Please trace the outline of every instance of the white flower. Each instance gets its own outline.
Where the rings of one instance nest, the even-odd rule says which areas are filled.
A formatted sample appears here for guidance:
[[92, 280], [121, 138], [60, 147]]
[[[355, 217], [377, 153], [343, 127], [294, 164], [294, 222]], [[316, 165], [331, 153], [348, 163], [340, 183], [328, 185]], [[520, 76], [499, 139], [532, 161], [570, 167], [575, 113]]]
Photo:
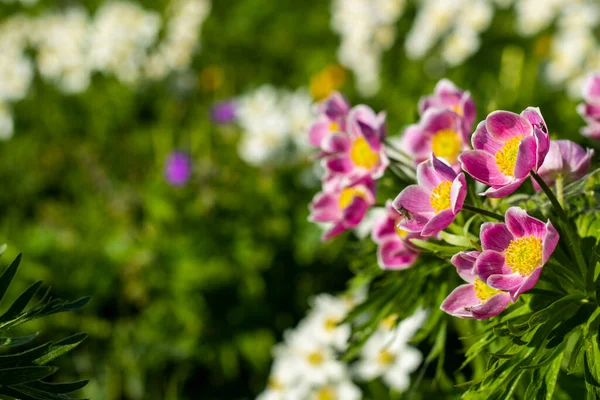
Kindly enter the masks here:
[[313, 386], [305, 384], [302, 384], [288, 392], [286, 396], [282, 399], [287, 400], [358, 400], [362, 398], [362, 394], [359, 388], [349, 379], [345, 379], [340, 381], [318, 386]]
[[267, 385], [267, 387], [257, 398], [257, 400], [283, 400], [290, 390], [295, 387], [298, 378], [298, 374], [294, 364], [294, 359], [288, 356], [284, 350], [280, 349], [281, 354], [277, 354], [273, 364]]
[[314, 339], [325, 345], [333, 347], [338, 350], [345, 350], [349, 338], [351, 333], [351, 328], [349, 324], [342, 324], [338, 325], [346, 316], [348, 308], [346, 302], [341, 298], [335, 297], [328, 294], [320, 294], [314, 298], [313, 308], [307, 317], [304, 323]]
[[445, 39], [442, 52], [442, 57], [447, 64], [451, 66], [455, 66], [460, 64], [467, 58], [478, 50], [480, 43], [479, 37], [475, 31], [465, 26], [457, 28]]

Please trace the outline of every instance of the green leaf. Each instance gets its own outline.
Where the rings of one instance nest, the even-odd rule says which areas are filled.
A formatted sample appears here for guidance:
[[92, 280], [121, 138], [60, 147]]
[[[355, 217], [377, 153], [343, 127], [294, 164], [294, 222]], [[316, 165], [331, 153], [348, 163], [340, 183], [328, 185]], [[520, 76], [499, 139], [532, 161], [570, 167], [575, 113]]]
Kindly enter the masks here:
[[32, 285], [16, 299], [9, 309], [0, 317], [0, 323], [3, 323], [17, 317], [26, 307], [37, 292], [42, 284], [39, 280]]
[[473, 239], [466, 236], [460, 236], [448, 233], [449, 232], [441, 231], [440, 234], [441, 238], [446, 242], [451, 245], [456, 246], [468, 248], [471, 247], [471, 241]]
[[0, 382], [5, 386], [16, 385], [42, 379], [53, 374], [57, 371], [57, 367], [41, 366], [28, 366], [26, 367], [18, 367], [0, 370]]
[[580, 330], [575, 334], [579, 334], [578, 335], [577, 339], [572, 349], [567, 368], [567, 373], [570, 374], [576, 370], [579, 363], [578, 362], [580, 358], [584, 344], [584, 337]]
[[29, 383], [26, 385], [34, 389], [49, 393], [62, 394], [66, 394], [74, 392], [84, 387], [88, 382], [86, 379], [81, 381], [72, 382], [64, 383], [50, 383], [39, 381], [35, 381]]
[[34, 363], [39, 365], [43, 365], [65, 353], [78, 346], [81, 342], [87, 338], [87, 334], [83, 333], [79, 333], [71, 336], [51, 346], [49, 351], [42, 356], [38, 358], [33, 361]]
[[423, 250], [430, 252], [437, 255], [446, 255], [448, 256], [453, 255], [461, 251], [467, 250], [471, 246], [464, 247], [450, 246], [446, 246], [434, 243], [435, 242], [425, 241], [420, 239], [412, 238], [414, 239], [409, 239], [411, 243]]
[[14, 277], [18, 269], [21, 259], [21, 255], [20, 253], [4, 272], [0, 277], [0, 301], [1, 301]]
[[30, 335], [21, 337], [9, 338], [0, 338], [0, 347], [15, 347], [23, 345], [28, 343], [38, 337], [38, 333]]

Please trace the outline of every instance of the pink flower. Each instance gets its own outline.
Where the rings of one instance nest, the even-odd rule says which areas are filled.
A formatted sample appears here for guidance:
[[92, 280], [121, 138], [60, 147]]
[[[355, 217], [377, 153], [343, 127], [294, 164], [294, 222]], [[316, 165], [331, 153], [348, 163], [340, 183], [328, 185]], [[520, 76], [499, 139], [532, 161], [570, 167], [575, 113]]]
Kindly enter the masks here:
[[550, 142], [546, 125], [538, 109], [529, 107], [519, 115], [508, 111], [493, 111], [485, 120], [480, 123], [472, 137], [473, 150], [462, 153], [459, 157], [463, 170], [468, 173], [475, 179], [491, 187], [483, 193], [489, 197], [499, 198], [504, 197], [514, 192], [526, 179], [531, 170], [536, 171], [541, 166], [548, 151]]
[[462, 129], [463, 122], [460, 116], [450, 108], [427, 108], [418, 124], [410, 125], [404, 132], [400, 146], [403, 151], [413, 158], [416, 164], [428, 159], [431, 153], [444, 160], [458, 171], [460, 170], [460, 165], [458, 162], [458, 156], [462, 151], [470, 149], [469, 140], [469, 132]]
[[474, 276], [474, 264], [476, 260], [479, 256], [481, 252], [475, 251], [470, 251], [468, 252], [460, 252], [454, 255], [451, 260], [452, 265], [456, 267], [458, 275], [466, 281], [469, 282], [472, 280], [471, 277]]
[[354, 182], [365, 177], [376, 179], [380, 178], [389, 164], [382, 141], [385, 135], [385, 113], [375, 114], [372, 109], [364, 105], [358, 105], [350, 110], [346, 123], [346, 132], [335, 132], [325, 137], [322, 143], [322, 149], [324, 154], [323, 163], [326, 169], [332, 173], [344, 176], [346, 182]]
[[[557, 176], [562, 176], [565, 182], [571, 182], [579, 180], [589, 171], [591, 164], [591, 159], [594, 154], [592, 149], [585, 150], [577, 144], [569, 140], [551, 140], [550, 149], [545, 158], [544, 162], [537, 172], [549, 186], [555, 184]], [[536, 191], [542, 190], [534, 179], [531, 180]]]
[[392, 200], [386, 201], [386, 214], [374, 222], [372, 233], [372, 239], [379, 245], [377, 253], [379, 266], [383, 269], [405, 269], [411, 267], [419, 254], [419, 250], [407, 240], [411, 238], [422, 238], [419, 234], [409, 232], [400, 228], [398, 224], [404, 217], [395, 210], [392, 205]]
[[582, 94], [585, 102], [580, 104], [576, 107], [578, 112], [589, 125], [581, 129], [581, 133], [585, 136], [594, 139], [600, 139], [600, 74], [596, 73], [588, 76], [584, 84]]
[[375, 187], [374, 182], [368, 178], [357, 182], [350, 186], [344, 187], [337, 185], [336, 187], [327, 189], [315, 195], [309, 207], [310, 211], [309, 220], [314, 222], [332, 224], [329, 230], [323, 235], [322, 240], [327, 240], [341, 233], [346, 230], [354, 228], [361, 222], [367, 211], [375, 202]]
[[432, 153], [430, 159], [421, 163], [417, 168], [417, 185], [409, 185], [394, 199], [393, 206], [406, 217], [400, 221], [399, 226], [404, 229], [411, 232], [417, 232], [426, 237], [434, 235], [449, 226], [454, 220], [457, 213], [461, 211], [467, 190], [465, 178], [462, 172], [458, 174], [448, 165], [440, 160]]
[[462, 120], [462, 126], [464, 134], [469, 135], [472, 131], [476, 113], [475, 104], [469, 92], [466, 92], [457, 87], [454, 83], [447, 79], [442, 79], [436, 84], [433, 95], [422, 97], [419, 102], [419, 111], [421, 115], [428, 109], [433, 107], [438, 108], [450, 108], [458, 114]]
[[350, 110], [350, 106], [346, 99], [338, 92], [334, 92], [326, 99], [317, 105], [316, 109], [318, 116], [309, 129], [309, 143], [316, 147], [321, 147], [324, 138], [332, 133], [339, 132], [344, 132], [346, 128], [346, 119]]
[[486, 284], [492, 288], [509, 292], [513, 300], [517, 299], [519, 295], [531, 289], [537, 282], [544, 266], [557, 246], [559, 239], [559, 235], [549, 220], [546, 224], [541, 221], [528, 215], [525, 210], [518, 207], [510, 207], [505, 214], [505, 223], [484, 223], [481, 229], [480, 236], [483, 251], [475, 263], [475, 272]]

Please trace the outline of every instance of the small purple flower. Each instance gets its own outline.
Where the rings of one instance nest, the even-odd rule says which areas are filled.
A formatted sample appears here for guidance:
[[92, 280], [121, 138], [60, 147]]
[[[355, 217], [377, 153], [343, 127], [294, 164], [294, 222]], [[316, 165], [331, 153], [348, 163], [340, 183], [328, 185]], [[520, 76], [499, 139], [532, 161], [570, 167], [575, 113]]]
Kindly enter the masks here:
[[309, 220], [313, 222], [332, 224], [331, 226], [323, 236], [322, 240], [327, 240], [341, 233], [346, 230], [354, 228], [359, 224], [364, 217], [367, 211], [375, 202], [375, 187], [374, 183], [371, 179], [367, 178], [346, 187], [338, 186], [334, 188], [329, 188], [316, 194], [309, 207], [310, 211]]
[[376, 114], [371, 108], [364, 105], [358, 105], [350, 110], [346, 123], [346, 131], [334, 132], [325, 137], [320, 145], [323, 151], [323, 165], [331, 173], [344, 176], [346, 182], [354, 182], [366, 177], [378, 179], [382, 176], [389, 163], [382, 140], [385, 136], [385, 113]]
[[469, 135], [472, 131], [476, 113], [475, 104], [469, 92], [466, 92], [457, 87], [454, 83], [447, 79], [442, 79], [436, 84], [433, 95], [422, 97], [419, 102], [419, 111], [421, 115], [428, 109], [433, 107], [438, 108], [450, 108], [458, 114], [462, 120], [463, 133]]
[[473, 150], [462, 153], [459, 157], [463, 170], [468, 173], [475, 179], [492, 187], [482, 194], [495, 198], [505, 197], [514, 192], [527, 178], [531, 170], [536, 171], [542, 164], [549, 149], [550, 141], [546, 125], [538, 109], [529, 107], [519, 115], [508, 111], [493, 111], [485, 120], [480, 123], [472, 137]]
[[495, 289], [509, 292], [513, 301], [517, 299], [519, 295], [531, 289], [537, 282], [544, 266], [557, 246], [559, 239], [559, 235], [549, 220], [546, 224], [541, 221], [528, 215], [525, 210], [518, 207], [510, 207], [505, 214], [505, 223], [484, 223], [481, 228], [480, 237], [483, 251], [475, 263], [475, 273], [489, 286]]
[[[562, 176], [566, 183], [576, 181], [582, 178], [589, 171], [591, 164], [591, 159], [594, 154], [594, 150], [590, 149], [585, 150], [584, 148], [569, 140], [551, 140], [550, 149], [542, 165], [538, 170], [538, 174], [542, 177], [547, 184], [552, 185], [555, 183], [558, 176]], [[535, 180], [531, 180], [536, 191], [540, 191], [541, 189]]]
[[594, 139], [600, 139], [600, 73], [589, 74], [584, 84], [582, 94], [585, 102], [580, 104], [576, 107], [578, 112], [589, 125], [581, 129], [581, 133], [585, 136]]
[[173, 186], [184, 186], [188, 181], [191, 175], [191, 168], [192, 170], [191, 159], [187, 153], [180, 151], [173, 151], [168, 156], [165, 169], [165, 179]]
[[418, 238], [425, 239], [418, 234], [409, 232], [399, 228], [398, 223], [404, 218], [392, 207], [392, 200], [386, 201], [386, 214], [382, 216], [374, 222], [372, 233], [372, 240], [378, 244], [377, 258], [380, 268], [393, 270], [410, 268], [420, 253], [418, 248], [407, 241], [412, 238]]
[[463, 121], [459, 115], [450, 108], [437, 108], [433, 107], [426, 110], [418, 124], [410, 125], [404, 132], [400, 146], [403, 151], [413, 158], [416, 164], [427, 160], [432, 152], [439, 158], [443, 159], [452, 166], [459, 172], [461, 168], [457, 158], [462, 151], [470, 149], [469, 140], [470, 133], [462, 128]]
[[213, 123], [220, 125], [225, 124], [229, 124], [234, 122], [236, 118], [236, 102], [233, 100], [228, 100], [220, 102], [213, 105], [210, 112]]
[[346, 119], [350, 110], [350, 105], [343, 95], [338, 92], [333, 92], [329, 97], [315, 107], [318, 116], [309, 129], [309, 142], [312, 146], [321, 147], [323, 141], [329, 134], [337, 132], [345, 132], [346, 128]]
[[417, 168], [417, 185], [411, 185], [405, 188], [394, 200], [393, 205], [400, 213], [406, 216], [398, 225], [409, 232], [418, 232], [423, 236], [427, 237], [435, 235], [450, 225], [461, 210], [467, 192], [467, 188], [464, 173], [457, 174], [450, 166], [439, 159], [432, 153], [430, 159], [421, 163]]

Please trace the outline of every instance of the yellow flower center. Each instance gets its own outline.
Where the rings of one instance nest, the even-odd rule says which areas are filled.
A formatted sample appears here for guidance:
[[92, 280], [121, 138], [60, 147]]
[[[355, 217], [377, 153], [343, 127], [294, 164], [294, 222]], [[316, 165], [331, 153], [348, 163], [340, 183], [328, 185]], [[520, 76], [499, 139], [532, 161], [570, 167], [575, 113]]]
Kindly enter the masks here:
[[395, 227], [395, 231], [400, 238], [403, 239], [407, 236], [409, 232], [400, 228], [396, 223]]
[[444, 158], [450, 163], [454, 163], [457, 159], [461, 151], [461, 139], [459, 133], [456, 132], [450, 129], [439, 130], [433, 137], [432, 142], [432, 152], [438, 157]]
[[355, 165], [361, 167], [368, 169], [372, 168], [378, 163], [379, 159], [379, 154], [373, 151], [368, 143], [364, 137], [360, 137], [354, 141], [350, 150], [350, 158]]
[[335, 318], [331, 317], [327, 318], [326, 317], [324, 324], [324, 329], [327, 331], [332, 331], [336, 329], [339, 322], [339, 320]]
[[500, 172], [507, 176], [514, 176], [514, 171], [517, 158], [519, 145], [524, 136], [517, 136], [505, 142], [501, 149], [495, 154], [495, 161], [497, 165]]
[[394, 327], [396, 322], [398, 318], [398, 314], [394, 313], [392, 314], [391, 314], [380, 322], [382, 328], [389, 330], [390, 330]]
[[451, 202], [450, 195], [452, 183], [451, 181], [444, 181], [434, 188], [431, 193], [430, 198], [430, 205], [434, 210], [436, 214], [451, 207]]
[[278, 391], [283, 390], [283, 386], [276, 378], [272, 377], [268, 379], [268, 383], [267, 384], [268, 388], [273, 389], [271, 390], [276, 390]]
[[342, 189], [339, 199], [338, 203], [340, 208], [343, 209], [349, 206], [354, 198], [354, 197], [358, 196], [364, 198], [365, 198], [365, 193], [361, 189], [354, 187]]
[[542, 242], [540, 238], [533, 236], [528, 236], [511, 241], [504, 254], [505, 256], [506, 264], [511, 268], [513, 273], [518, 273], [524, 275], [530, 275], [534, 269], [540, 266], [542, 261]]
[[463, 117], [464, 115], [464, 111], [462, 106], [458, 104], [451, 106], [451, 108], [452, 110], [456, 112], [459, 116]]
[[316, 392], [316, 400], [336, 400], [337, 396], [334, 388], [330, 386], [327, 386], [320, 389]]
[[390, 352], [386, 350], [381, 350], [379, 353], [378, 357], [378, 361], [381, 365], [385, 366], [389, 366], [393, 364], [396, 358], [396, 356]]
[[500, 290], [494, 289], [490, 287], [485, 283], [481, 280], [476, 277], [474, 283], [474, 287], [475, 293], [477, 298], [480, 299], [482, 304], [495, 295], [502, 292]]
[[314, 351], [314, 352], [310, 352], [307, 356], [307, 360], [310, 365], [314, 366], [318, 366], [322, 364], [324, 360], [324, 357], [321, 351]]
[[335, 122], [330, 122], [329, 127], [329, 131], [332, 132], [339, 132], [341, 130], [339, 124], [338, 124]]

